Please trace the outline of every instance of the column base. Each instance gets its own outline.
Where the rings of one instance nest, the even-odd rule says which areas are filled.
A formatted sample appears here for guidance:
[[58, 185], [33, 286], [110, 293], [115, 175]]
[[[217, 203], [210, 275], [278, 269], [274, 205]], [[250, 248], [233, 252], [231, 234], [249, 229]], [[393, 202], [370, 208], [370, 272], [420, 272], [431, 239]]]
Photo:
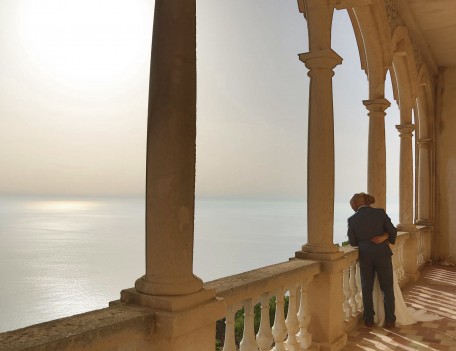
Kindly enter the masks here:
[[433, 222], [431, 220], [427, 219], [417, 219], [416, 223], [417, 225], [430, 227], [433, 226]]
[[136, 290], [140, 293], [148, 295], [173, 296], [194, 294], [203, 289], [203, 283], [201, 279], [192, 274], [191, 275], [175, 276], [171, 277], [155, 276], [150, 276], [146, 275], [136, 280], [135, 285]]
[[398, 224], [397, 227], [398, 231], [409, 232], [413, 232], [417, 229], [415, 224], [411, 223], [400, 223], [402, 224]]
[[418, 271], [419, 272], [411, 273], [406, 273], [406, 275], [409, 279], [409, 281], [414, 282], [418, 281], [420, 276], [420, 272]]
[[330, 344], [322, 343], [316, 343], [314, 342], [312, 346], [317, 350], [322, 351], [338, 351], [342, 349], [347, 343], [347, 338], [348, 338], [347, 334], [344, 333], [344, 334]]
[[338, 246], [333, 244], [332, 246], [323, 246], [308, 244], [302, 245], [302, 250], [295, 252], [295, 257], [301, 259], [327, 260], [336, 260], [344, 256], [344, 252], [340, 251]]
[[142, 293], [133, 288], [129, 289], [121, 290], [121, 302], [149, 307], [154, 309], [173, 312], [183, 310], [193, 306], [199, 305], [215, 298], [215, 291], [203, 289], [198, 292], [191, 294], [174, 296], [152, 295]]
[[194, 294], [179, 296], [153, 296], [140, 293], [133, 288], [121, 291], [121, 303], [133, 304], [137, 304], [149, 307], [153, 310], [153, 324], [151, 325], [150, 346], [154, 351], [194, 351], [196, 346], [199, 351], [210, 351], [214, 350], [215, 322], [226, 315], [225, 305], [222, 299], [216, 298], [215, 290], [208, 290], [204, 289]]

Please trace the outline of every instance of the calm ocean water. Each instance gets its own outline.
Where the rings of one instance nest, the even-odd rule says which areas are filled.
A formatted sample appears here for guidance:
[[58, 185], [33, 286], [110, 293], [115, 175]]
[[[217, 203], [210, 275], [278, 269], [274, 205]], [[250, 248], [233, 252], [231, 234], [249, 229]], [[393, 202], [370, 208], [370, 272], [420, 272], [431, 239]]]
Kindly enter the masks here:
[[[0, 332], [11, 330], [38, 323], [92, 310], [107, 307], [108, 302], [119, 298], [121, 289], [132, 287], [136, 279], [144, 274], [144, 201], [140, 198], [41, 198], [2, 197], [0, 203]], [[206, 281], [287, 260], [306, 242], [306, 204], [301, 202], [198, 200], [196, 204], [195, 223], [194, 273]], [[336, 204], [335, 210], [334, 239], [336, 243], [346, 240], [346, 218], [352, 213], [348, 204]]]

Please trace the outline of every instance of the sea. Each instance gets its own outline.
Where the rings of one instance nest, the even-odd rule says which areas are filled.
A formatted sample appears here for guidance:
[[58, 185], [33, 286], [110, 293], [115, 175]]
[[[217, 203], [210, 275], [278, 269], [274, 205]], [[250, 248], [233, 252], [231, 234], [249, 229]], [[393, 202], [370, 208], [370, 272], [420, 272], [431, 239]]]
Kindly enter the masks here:
[[[134, 287], [134, 281], [145, 273], [145, 211], [144, 198], [138, 197], [56, 197], [38, 196], [32, 197], [2, 196], [0, 200], [0, 333], [47, 321], [106, 307], [110, 301], [118, 300], [122, 289]], [[307, 242], [306, 227], [306, 201], [226, 199], [197, 199], [195, 205], [194, 274], [207, 281], [286, 261]], [[334, 242], [340, 243], [346, 240], [346, 219], [353, 213], [347, 202], [335, 203]], [[390, 214], [393, 222], [397, 224], [397, 205]]]

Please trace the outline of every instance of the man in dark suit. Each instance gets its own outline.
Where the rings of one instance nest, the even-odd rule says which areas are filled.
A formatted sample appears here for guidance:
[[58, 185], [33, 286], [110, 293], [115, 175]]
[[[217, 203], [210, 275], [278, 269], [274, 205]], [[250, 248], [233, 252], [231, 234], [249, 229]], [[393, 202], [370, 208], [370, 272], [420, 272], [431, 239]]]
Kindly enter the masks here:
[[353, 196], [350, 202], [352, 208], [356, 213], [348, 219], [348, 237], [351, 246], [357, 246], [359, 250], [359, 259], [361, 274], [361, 278], [364, 312], [363, 318], [366, 326], [372, 327], [374, 319], [373, 298], [372, 294], [374, 285], [375, 273], [377, 274], [382, 292], [384, 296], [385, 318], [385, 327], [388, 328], [394, 327], [396, 319], [395, 314], [395, 305], [393, 283], [392, 252], [388, 243], [394, 244], [397, 236], [397, 230], [386, 213], [384, 209], [370, 207], [375, 201], [374, 196], [363, 193], [358, 193]]

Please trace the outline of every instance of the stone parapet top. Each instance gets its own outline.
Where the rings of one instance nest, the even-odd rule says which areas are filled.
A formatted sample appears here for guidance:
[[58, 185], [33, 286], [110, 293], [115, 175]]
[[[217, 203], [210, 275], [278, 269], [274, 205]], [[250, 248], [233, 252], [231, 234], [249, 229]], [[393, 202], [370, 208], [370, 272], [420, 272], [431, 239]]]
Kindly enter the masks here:
[[5, 351], [44, 350], [56, 350], [61, 351], [78, 349], [78, 345], [82, 348], [92, 342], [97, 343], [103, 342], [103, 338], [112, 339], [119, 337], [124, 331], [129, 330], [130, 336], [137, 336], [132, 338], [131, 342], [134, 342], [136, 338], [146, 337], [150, 335], [154, 322], [154, 315], [150, 309], [144, 307], [121, 305], [93, 311], [73, 316], [34, 325], [13, 331], [0, 333], [0, 350]]
[[307, 279], [310, 279], [321, 271], [321, 264], [315, 261], [292, 259], [290, 261], [264, 267], [243, 273], [222, 278], [204, 284], [205, 289], [215, 289], [217, 296], [224, 298], [226, 304], [236, 304], [248, 299], [257, 299], [266, 294], [288, 289], [299, 285]]

